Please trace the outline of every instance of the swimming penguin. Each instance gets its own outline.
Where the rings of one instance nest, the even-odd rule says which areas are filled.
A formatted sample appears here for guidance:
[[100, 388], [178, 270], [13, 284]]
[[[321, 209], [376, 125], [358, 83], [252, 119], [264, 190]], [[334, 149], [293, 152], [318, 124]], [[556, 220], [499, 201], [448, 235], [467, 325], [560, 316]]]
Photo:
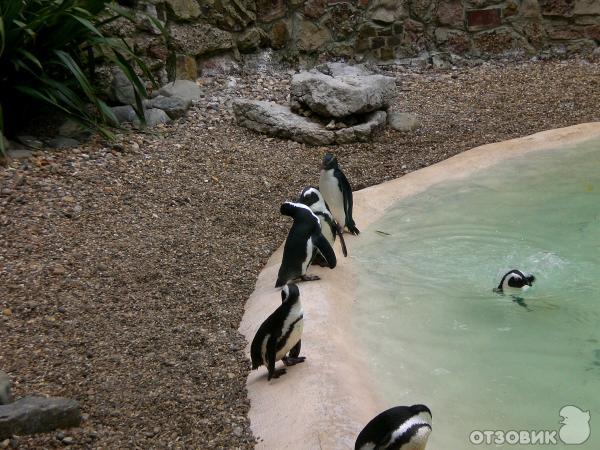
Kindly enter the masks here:
[[251, 344], [251, 352], [252, 370], [258, 369], [263, 364], [268, 368], [268, 379], [277, 378], [287, 372], [285, 368], [275, 370], [276, 361], [282, 360], [285, 366], [290, 366], [303, 362], [305, 357], [299, 357], [301, 346], [301, 337], [303, 329], [303, 311], [300, 299], [298, 287], [294, 284], [287, 284], [281, 291], [282, 304], [261, 324]]
[[[332, 247], [335, 241], [337, 235], [339, 235], [343, 255], [347, 258], [347, 251], [343, 235], [342, 227], [336, 222], [331, 213], [319, 190], [313, 186], [303, 189], [299, 197], [298, 201], [308, 206], [311, 210], [319, 219], [321, 227], [321, 231]], [[322, 266], [328, 266], [324, 257], [316, 250], [316, 254], [313, 262]]]
[[431, 431], [432, 416], [429, 407], [419, 404], [408, 407], [400, 406], [389, 409], [381, 413], [371, 420], [359, 434], [355, 444], [355, 450], [424, 450]]
[[514, 301], [521, 306], [529, 309], [525, 303], [523, 298], [518, 295], [519, 294], [531, 287], [536, 278], [530, 274], [525, 274], [519, 270], [513, 269], [506, 273], [502, 278], [497, 288], [493, 289], [497, 293], [511, 295]]
[[294, 220], [284, 246], [283, 257], [275, 287], [279, 287], [289, 282], [299, 278], [305, 281], [319, 280], [318, 276], [305, 274], [313, 258], [314, 248], [318, 249], [327, 262], [328, 266], [332, 269], [336, 266], [337, 260], [333, 249], [321, 231], [321, 226], [318, 218], [309, 207], [301, 203], [285, 202], [280, 209], [281, 214], [291, 216]]
[[337, 160], [332, 154], [326, 153], [323, 159], [321, 173], [320, 175], [319, 188], [334, 217], [339, 224], [347, 227], [352, 234], [357, 235], [360, 233], [352, 217], [353, 200], [351, 187], [346, 177], [339, 167]]

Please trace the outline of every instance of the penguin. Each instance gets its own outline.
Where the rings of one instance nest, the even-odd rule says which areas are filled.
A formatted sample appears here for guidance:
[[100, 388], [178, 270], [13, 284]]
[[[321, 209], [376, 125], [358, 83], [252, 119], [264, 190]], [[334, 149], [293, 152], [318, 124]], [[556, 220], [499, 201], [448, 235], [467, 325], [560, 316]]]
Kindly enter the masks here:
[[511, 296], [515, 302], [526, 309], [530, 310], [523, 298], [518, 295], [531, 287], [536, 278], [530, 274], [525, 274], [519, 270], [513, 269], [506, 273], [502, 278], [497, 288], [493, 291], [500, 294], [507, 294]]
[[424, 450], [429, 436], [432, 430], [432, 417], [431, 412], [427, 406], [419, 404], [410, 406], [398, 406], [384, 411], [371, 420], [359, 434], [355, 443], [355, 450]]
[[286, 373], [286, 368], [275, 369], [276, 361], [282, 360], [285, 366], [291, 366], [305, 361], [305, 357], [299, 357], [301, 346], [301, 337], [303, 329], [303, 310], [297, 285], [290, 283], [283, 287], [281, 293], [282, 303], [260, 326], [251, 344], [251, 353], [252, 369], [256, 371], [262, 364], [268, 368], [268, 379], [277, 378]]
[[280, 287], [291, 281], [299, 278], [304, 281], [319, 280], [319, 276], [306, 274], [307, 269], [312, 261], [315, 247], [322, 254], [331, 270], [336, 267], [337, 260], [333, 249], [321, 231], [321, 226], [318, 218], [309, 207], [301, 203], [284, 202], [280, 209], [281, 214], [291, 216], [294, 221], [285, 242], [282, 261], [275, 287]]
[[[304, 204], [309, 207], [314, 214], [319, 218], [322, 233], [333, 248], [333, 246], [337, 235], [339, 235], [343, 255], [347, 258], [347, 250], [343, 236], [343, 231], [341, 226], [336, 222], [331, 213], [319, 190], [311, 186], [303, 189], [300, 194], [298, 202]], [[322, 266], [328, 266], [325, 258], [316, 250], [313, 262]]]
[[323, 157], [322, 168], [320, 175], [319, 188], [334, 217], [339, 224], [346, 227], [354, 235], [358, 235], [360, 232], [356, 226], [352, 216], [353, 200], [351, 187], [346, 177], [339, 167], [337, 159], [334, 155], [328, 153]]

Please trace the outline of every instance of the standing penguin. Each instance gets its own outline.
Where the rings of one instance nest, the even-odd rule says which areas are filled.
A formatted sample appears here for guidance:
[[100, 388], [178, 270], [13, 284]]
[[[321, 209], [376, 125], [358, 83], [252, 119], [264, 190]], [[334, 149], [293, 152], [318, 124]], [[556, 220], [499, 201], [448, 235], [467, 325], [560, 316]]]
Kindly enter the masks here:
[[514, 301], [521, 306], [529, 310], [529, 308], [525, 303], [523, 298], [518, 295], [531, 287], [536, 278], [530, 274], [525, 274], [519, 270], [513, 269], [506, 273], [502, 278], [497, 288], [493, 289], [497, 293], [511, 295]]
[[306, 275], [307, 269], [313, 259], [314, 249], [317, 248], [327, 262], [328, 266], [332, 269], [336, 266], [337, 260], [333, 249], [322, 233], [319, 220], [309, 207], [301, 203], [285, 202], [280, 209], [281, 214], [291, 216], [294, 220], [284, 246], [283, 257], [275, 287], [279, 287], [289, 282], [299, 278], [305, 281], [319, 280], [317, 275]]
[[408, 407], [400, 406], [389, 409], [381, 413], [371, 420], [360, 433], [355, 444], [355, 450], [424, 450], [431, 431], [432, 416], [429, 407], [419, 404]]
[[353, 200], [351, 187], [346, 177], [339, 167], [337, 160], [332, 154], [326, 153], [323, 159], [321, 173], [320, 175], [319, 188], [325, 200], [329, 206], [334, 217], [339, 224], [347, 227], [352, 234], [357, 235], [360, 233], [352, 217]]
[[275, 363], [281, 359], [286, 366], [291, 366], [303, 362], [306, 358], [299, 356], [301, 345], [301, 337], [303, 329], [303, 311], [300, 299], [298, 287], [294, 284], [287, 284], [281, 291], [282, 304], [261, 324], [251, 344], [251, 352], [252, 370], [258, 369], [262, 364], [268, 368], [268, 379], [277, 378], [287, 372], [285, 368], [275, 370]]
[[[319, 190], [312, 186], [303, 189], [299, 197], [298, 201], [303, 204], [309, 207], [314, 214], [319, 218], [322, 233], [333, 248], [334, 241], [339, 234], [343, 255], [347, 258], [347, 251], [343, 235], [342, 227], [336, 222], [331, 213]], [[323, 266], [328, 266], [325, 258], [316, 250], [315, 258], [313, 262]]]

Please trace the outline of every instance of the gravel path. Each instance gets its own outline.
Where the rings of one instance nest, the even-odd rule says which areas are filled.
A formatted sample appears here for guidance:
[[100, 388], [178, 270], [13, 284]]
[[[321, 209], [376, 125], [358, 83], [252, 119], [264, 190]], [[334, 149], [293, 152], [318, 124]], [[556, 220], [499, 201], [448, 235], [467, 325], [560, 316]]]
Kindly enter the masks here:
[[[85, 419], [82, 427], [64, 433], [83, 448], [252, 448], [254, 439], [249, 430], [245, 380], [249, 367], [243, 338], [237, 332], [244, 304], [264, 263], [285, 237], [290, 223], [278, 213], [280, 202], [294, 198], [303, 186], [317, 183], [319, 162], [325, 149], [269, 138], [233, 126], [227, 104], [238, 95], [284, 102], [291, 75], [287, 72], [203, 80], [206, 95], [184, 120], [143, 133], [132, 132], [121, 135], [113, 146], [97, 141], [73, 151], [40, 152], [28, 161], [16, 161], [0, 171], [0, 367], [13, 377], [15, 396], [38, 393], [71, 397], [81, 401]], [[398, 96], [393, 109], [419, 113], [422, 127], [407, 135], [386, 129], [374, 143], [339, 146], [333, 149], [356, 190], [432, 164], [474, 146], [579, 123], [600, 120], [600, 64], [574, 60], [564, 61], [492, 64], [446, 71], [425, 70], [420, 73], [397, 69], [391, 70], [398, 78]], [[56, 432], [34, 437], [18, 437], [13, 443], [21, 448], [64, 447]]]

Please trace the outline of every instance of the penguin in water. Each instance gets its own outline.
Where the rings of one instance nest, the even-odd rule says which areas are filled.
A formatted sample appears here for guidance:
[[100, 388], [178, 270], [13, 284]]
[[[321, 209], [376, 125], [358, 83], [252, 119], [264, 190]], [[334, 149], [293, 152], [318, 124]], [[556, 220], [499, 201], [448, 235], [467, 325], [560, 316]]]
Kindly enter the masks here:
[[275, 369], [276, 361], [282, 360], [285, 366], [291, 366], [303, 362], [305, 357], [299, 357], [301, 346], [301, 337], [303, 329], [303, 311], [300, 299], [298, 287], [294, 284], [287, 284], [281, 291], [282, 304], [261, 324], [251, 344], [251, 352], [252, 370], [258, 369], [263, 364], [268, 368], [268, 380], [278, 377], [286, 373], [286, 368]]
[[532, 285], [535, 280], [534, 276], [530, 274], [525, 274], [519, 270], [513, 269], [506, 273], [502, 278], [497, 288], [493, 291], [500, 294], [509, 294], [517, 304], [531, 311], [531, 309], [526, 304], [523, 298], [519, 294], [527, 290]]
[[[331, 213], [319, 190], [311, 186], [302, 190], [299, 197], [298, 202], [302, 203], [309, 207], [314, 214], [319, 218], [322, 233], [332, 247], [335, 241], [337, 235], [339, 236], [343, 255], [347, 258], [347, 250], [343, 236], [343, 231], [341, 226], [336, 222]], [[326, 268], [327, 262], [318, 250], [315, 250], [313, 264], [315, 263]]]
[[381, 413], [371, 420], [359, 434], [355, 443], [355, 450], [424, 450], [432, 428], [432, 417], [431, 412], [427, 406], [419, 404], [411, 406], [400, 406], [389, 409]]
[[339, 167], [337, 159], [334, 155], [328, 153], [323, 157], [322, 168], [320, 175], [319, 188], [335, 219], [342, 227], [346, 226], [352, 234], [357, 235], [360, 233], [352, 217], [353, 202], [352, 191], [350, 184], [344, 174]]
[[306, 274], [307, 269], [312, 261], [315, 247], [321, 253], [331, 269], [335, 268], [337, 260], [333, 249], [321, 231], [321, 226], [318, 218], [309, 207], [301, 203], [285, 202], [280, 209], [281, 214], [291, 216], [294, 220], [284, 246], [283, 257], [275, 287], [279, 287], [289, 282], [299, 278], [304, 281], [319, 280], [319, 276]]

